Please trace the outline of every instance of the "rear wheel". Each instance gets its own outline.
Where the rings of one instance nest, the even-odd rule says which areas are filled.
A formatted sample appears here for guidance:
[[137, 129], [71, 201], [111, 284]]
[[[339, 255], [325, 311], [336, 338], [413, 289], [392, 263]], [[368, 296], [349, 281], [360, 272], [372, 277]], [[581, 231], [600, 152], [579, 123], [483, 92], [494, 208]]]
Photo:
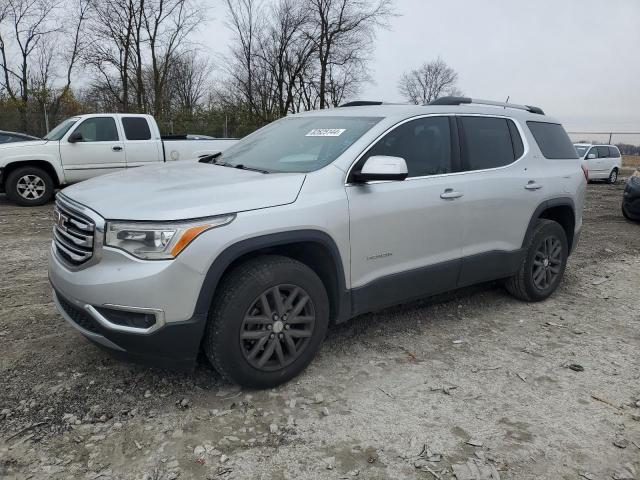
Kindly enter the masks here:
[[50, 201], [53, 196], [54, 190], [54, 183], [50, 175], [45, 171], [37, 167], [28, 166], [19, 168], [10, 172], [7, 178], [5, 187], [7, 195], [12, 202], [22, 206], [37, 206], [42, 205]]
[[608, 178], [608, 183], [610, 184], [614, 184], [617, 182], [618, 176], [618, 172], [617, 168], [614, 168], [611, 172]]
[[214, 368], [226, 379], [246, 387], [267, 388], [286, 382], [304, 370], [314, 357], [319, 349], [326, 332], [329, 320], [329, 303], [326, 291], [322, 282], [315, 272], [301, 262], [283, 256], [263, 256], [250, 260], [233, 270], [222, 282], [215, 300], [205, 333], [204, 350]]
[[528, 240], [524, 258], [517, 273], [506, 281], [506, 289], [515, 297], [525, 301], [540, 301], [546, 299], [555, 291], [563, 276], [568, 255], [568, 245], [565, 232], [561, 225], [554, 221], [545, 219], [539, 219]]

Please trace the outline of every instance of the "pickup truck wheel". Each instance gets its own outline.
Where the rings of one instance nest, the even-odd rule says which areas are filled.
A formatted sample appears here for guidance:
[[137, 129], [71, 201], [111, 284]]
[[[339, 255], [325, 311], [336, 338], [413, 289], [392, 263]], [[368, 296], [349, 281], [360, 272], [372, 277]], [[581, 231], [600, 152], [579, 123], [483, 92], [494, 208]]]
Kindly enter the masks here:
[[329, 301], [324, 285], [315, 272], [301, 262], [282, 256], [261, 256], [242, 264], [224, 278], [216, 295], [203, 342], [205, 352], [214, 368], [229, 381], [251, 388], [269, 388], [286, 382], [303, 371], [315, 356], [325, 336], [329, 320]]
[[524, 257], [517, 273], [506, 281], [505, 286], [508, 292], [520, 300], [529, 301], [540, 301], [546, 299], [555, 291], [563, 276], [568, 256], [568, 244], [565, 232], [561, 225], [554, 221], [540, 218], [529, 237], [525, 250]]
[[50, 201], [54, 192], [54, 183], [50, 175], [45, 171], [37, 167], [25, 166], [12, 171], [7, 177], [5, 188], [7, 195], [12, 202], [22, 206], [37, 206], [42, 205]]

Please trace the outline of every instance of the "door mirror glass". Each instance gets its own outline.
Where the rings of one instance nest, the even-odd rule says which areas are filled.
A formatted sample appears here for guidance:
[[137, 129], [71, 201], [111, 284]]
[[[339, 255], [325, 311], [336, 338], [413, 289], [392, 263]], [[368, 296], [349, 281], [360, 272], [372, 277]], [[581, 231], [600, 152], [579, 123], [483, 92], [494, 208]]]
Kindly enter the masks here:
[[81, 132], [77, 131], [74, 131], [68, 138], [68, 142], [73, 143], [79, 142], [83, 140], [83, 137]]
[[596, 154], [594, 153], [590, 153], [587, 155], [587, 159], [594, 159], [596, 158]]
[[361, 183], [371, 181], [401, 181], [407, 178], [408, 174], [407, 164], [403, 158], [399, 157], [377, 155], [368, 158], [362, 168], [360, 172], [355, 172], [353, 177], [356, 182]]

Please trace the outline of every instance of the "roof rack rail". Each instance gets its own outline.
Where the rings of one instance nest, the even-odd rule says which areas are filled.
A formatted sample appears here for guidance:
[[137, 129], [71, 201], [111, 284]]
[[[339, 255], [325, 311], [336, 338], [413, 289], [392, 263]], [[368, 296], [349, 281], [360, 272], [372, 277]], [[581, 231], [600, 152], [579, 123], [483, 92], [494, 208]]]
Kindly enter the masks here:
[[353, 101], [345, 103], [339, 106], [339, 108], [345, 107], [366, 106], [374, 106], [381, 105], [384, 103], [381, 101], [366, 101], [363, 100], [359, 101]]
[[516, 104], [503, 102], [499, 102], [488, 100], [474, 99], [469, 97], [448, 96], [439, 98], [428, 103], [428, 105], [450, 105], [473, 104], [494, 106], [506, 108], [511, 108], [528, 111], [528, 112], [543, 115], [545, 114], [541, 108], [533, 106]]

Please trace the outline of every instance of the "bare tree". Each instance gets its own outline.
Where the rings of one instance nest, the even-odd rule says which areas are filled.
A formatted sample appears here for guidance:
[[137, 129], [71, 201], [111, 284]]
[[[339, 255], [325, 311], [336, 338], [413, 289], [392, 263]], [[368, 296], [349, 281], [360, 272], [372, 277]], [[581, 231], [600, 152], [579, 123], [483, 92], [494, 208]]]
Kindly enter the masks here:
[[313, 30], [308, 34], [315, 42], [319, 66], [318, 91], [320, 109], [325, 108], [330, 104], [327, 93], [327, 85], [330, 71], [346, 65], [352, 59], [357, 58], [359, 62], [369, 52], [375, 36], [376, 28], [386, 26], [389, 18], [393, 15], [392, 0], [308, 0], [313, 14]]
[[[0, 66], [3, 75], [2, 86], [12, 100], [19, 102], [22, 128], [28, 130], [27, 108], [30, 90], [30, 72], [31, 62], [36, 54], [39, 46], [44, 42], [47, 37], [60, 30], [60, 27], [53, 22], [53, 14], [59, 3], [57, 0], [5, 0], [0, 6], [0, 36]], [[10, 47], [15, 51], [13, 63]], [[1, 27], [7, 24], [6, 31]]]
[[205, 98], [208, 90], [212, 68], [207, 59], [197, 57], [194, 51], [173, 59], [171, 73], [168, 81], [169, 85], [168, 90], [174, 100], [175, 106], [180, 112], [190, 117], [194, 114], [196, 109], [201, 105]]
[[228, 12], [227, 24], [233, 33], [235, 44], [231, 46], [229, 74], [231, 81], [228, 86], [234, 89], [234, 92], [230, 92], [231, 96], [240, 96], [251, 111], [258, 111], [254, 97], [254, 64], [256, 52], [258, 45], [258, 39], [262, 31], [263, 25], [260, 19], [261, 6], [258, 0], [226, 0]]
[[410, 102], [417, 104], [425, 104], [445, 95], [462, 95], [456, 84], [457, 84], [458, 74], [440, 58], [439, 58], [403, 74], [398, 84], [398, 88], [401, 94]]
[[271, 7], [271, 20], [267, 26], [265, 34], [261, 37], [257, 60], [261, 68], [265, 70], [269, 79], [266, 84], [273, 86], [273, 92], [268, 92], [261, 88], [273, 98], [272, 107], [272, 115], [276, 118], [297, 111], [295, 97], [296, 83], [311, 61], [312, 56], [315, 52], [314, 43], [307, 35], [309, 24], [309, 9], [307, 4], [291, 0], [280, 0]]
[[149, 54], [151, 61], [153, 103], [152, 107], [155, 115], [161, 116], [165, 108], [165, 94], [168, 76], [171, 69], [171, 60], [176, 56], [180, 49], [187, 41], [188, 37], [203, 21], [201, 10], [192, 0], [146, 0], [143, 12], [143, 22], [149, 45]]
[[96, 86], [100, 85], [102, 90], [110, 91], [119, 104], [119, 111], [129, 111], [130, 72], [132, 60], [132, 45], [134, 40], [135, 20], [139, 13], [140, 5], [139, 0], [102, 0], [94, 3], [90, 18], [92, 35], [91, 48], [86, 51], [84, 60], [86, 64], [94, 70], [98, 77], [94, 82]]

